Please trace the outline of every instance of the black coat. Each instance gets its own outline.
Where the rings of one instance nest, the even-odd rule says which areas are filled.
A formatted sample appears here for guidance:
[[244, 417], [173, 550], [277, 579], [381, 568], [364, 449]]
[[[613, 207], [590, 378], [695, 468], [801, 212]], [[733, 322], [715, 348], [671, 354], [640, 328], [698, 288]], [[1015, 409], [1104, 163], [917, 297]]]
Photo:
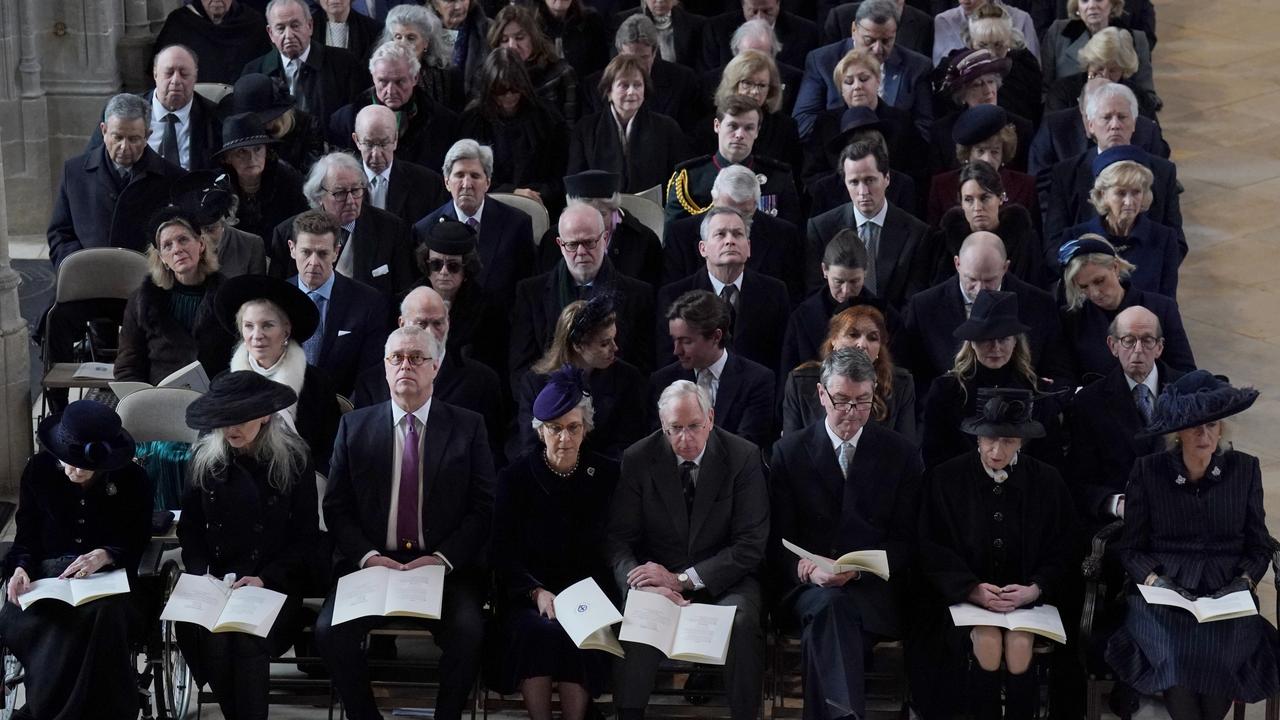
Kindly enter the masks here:
[[[370, 57], [376, 48], [384, 27], [382, 19], [375, 19], [358, 12], [349, 12], [346, 23], [348, 36], [346, 49], [354, 56], [358, 65], [366, 68]], [[312, 13], [313, 27], [312, 42], [316, 44], [324, 44], [327, 36], [327, 15], [323, 10], [317, 9]]]
[[[674, 35], [673, 42], [676, 58], [671, 61], [687, 68], [696, 67], [702, 60], [702, 33], [707, 21], [706, 17], [686, 9], [683, 5], [674, 5], [671, 10], [672, 26]], [[618, 13], [614, 16], [613, 30], [610, 37], [616, 33], [616, 29], [629, 17], [642, 12], [652, 20], [652, 16], [641, 2], [638, 7]]]
[[603, 69], [610, 59], [613, 35], [608, 20], [593, 8], [586, 5], [571, 5], [564, 20], [557, 19], [548, 11], [545, 4], [538, 4], [537, 9], [542, 26], [549, 38], [561, 48], [563, 60], [582, 78]]
[[[1047, 192], [1051, 169], [1061, 160], [1077, 156], [1094, 144], [1087, 135], [1078, 107], [1058, 111], [1046, 112], [1029, 150], [1028, 172], [1036, 177], [1038, 186]], [[1151, 154], [1165, 159], [1169, 159], [1170, 149], [1162, 134], [1159, 125], [1147, 118], [1139, 116], [1130, 142]]]
[[[459, 137], [458, 118], [455, 112], [433, 99], [420, 87], [415, 87], [411, 101], [401, 108], [401, 113], [411, 104], [413, 111], [407, 122], [401, 128], [395, 157], [432, 168], [442, 167], [445, 153]], [[350, 103], [340, 108], [328, 118], [328, 142], [339, 148], [354, 150], [354, 143], [351, 137], [358, 112], [369, 104], [379, 104], [371, 88], [359, 92]]]
[[408, 161], [398, 160], [391, 165], [387, 189], [385, 210], [398, 217], [407, 225], [411, 226], [443, 203], [449, 200], [443, 178], [437, 170]]
[[[826, 419], [826, 412], [820, 402], [816, 386], [820, 382], [821, 364], [811, 363], [797, 368], [788, 373], [784, 384], [782, 403], [782, 434], [799, 432], [813, 423]], [[887, 416], [882, 420], [871, 418], [870, 422], [898, 433], [915, 445], [919, 445], [919, 434], [917, 428], [915, 385], [911, 374], [904, 368], [896, 366], [892, 368], [892, 392], [887, 399]]]
[[864, 286], [858, 295], [853, 297], [842, 306], [838, 306], [825, 285], [811, 294], [792, 310], [787, 320], [780, 361], [783, 375], [804, 363], [819, 358], [821, 345], [827, 336], [829, 321], [838, 312], [858, 304], [872, 304], [886, 316], [887, 330], [894, 336], [900, 323], [895, 311], [877, 300]]
[[558, 111], [544, 101], [532, 101], [525, 99], [515, 117], [503, 118], [493, 116], [483, 109], [471, 107], [460, 116], [459, 135], [492, 147], [494, 160], [490, 191], [510, 193], [519, 188], [529, 188], [538, 192], [549, 207], [561, 207], [563, 203], [563, 180], [568, 149], [568, 128]]
[[328, 475], [329, 463], [337, 428], [342, 412], [337, 400], [337, 392], [324, 371], [308, 364], [305, 371], [303, 384], [298, 395], [297, 413], [295, 422], [297, 434], [307, 442], [311, 450], [312, 463], [316, 471]]
[[[737, 306], [732, 313], [731, 336], [726, 348], [779, 374], [780, 353], [790, 307], [790, 302], [786, 286], [779, 280], [751, 270], [745, 270], [742, 277], [741, 290], [737, 297]], [[684, 293], [693, 290], [714, 291], [706, 266], [687, 277], [659, 289], [657, 304], [658, 309], [655, 335], [657, 367], [665, 366], [674, 360], [665, 310]]]
[[[813, 22], [787, 10], [781, 10], [774, 24], [774, 30], [783, 49], [776, 57], [778, 61], [797, 67], [802, 67], [809, 52], [818, 46], [819, 35], [818, 26]], [[734, 31], [746, 21], [742, 9], [736, 9], [708, 19], [703, 29], [701, 68], [707, 70], [724, 66], [734, 57], [730, 43]]]
[[[655, 58], [650, 73], [650, 86], [646, 86], [644, 107], [673, 119], [690, 135], [704, 115], [709, 102], [703, 95], [698, 75], [692, 70], [685, 66]], [[584, 112], [595, 113], [608, 108], [598, 90], [603, 72], [593, 74], [583, 83], [579, 84]]]
[[[390, 213], [365, 203], [356, 221], [352, 233], [341, 252], [355, 252], [351, 279], [364, 283], [388, 297], [412, 286], [416, 272], [407, 224]], [[292, 217], [274, 227], [268, 253], [271, 260], [269, 274], [282, 279], [296, 272], [296, 264], [291, 260], [288, 244], [293, 236]]]
[[[646, 378], [636, 367], [620, 359], [604, 370], [591, 370], [586, 373], [585, 388], [590, 393], [593, 409], [593, 427], [586, 439], [584, 447], [614, 461], [620, 460], [624, 450], [647, 433], [644, 414], [638, 411], [647, 402]], [[542, 447], [542, 443], [532, 428], [532, 409], [537, 396], [547, 384], [549, 377], [529, 371], [524, 374], [516, 390], [518, 409], [515, 419], [516, 428], [508, 444], [508, 456], [516, 457]]]
[[[910, 112], [884, 102], [878, 102], [874, 112], [880, 122], [887, 126], [882, 132], [887, 144], [892, 168], [910, 176], [916, 184], [924, 184], [929, 178], [929, 149], [915, 125]], [[804, 161], [801, 175], [806, 186], [812, 186], [834, 170], [843, 180], [843, 170], [838, 163], [843, 147], [830, 147], [832, 141], [841, 134], [841, 120], [848, 109], [843, 104], [840, 108], [824, 110], [816, 116], [812, 133], [804, 144]], [[844, 202], [847, 198], [847, 191], [841, 183]], [[891, 177], [890, 188], [894, 181]]]
[[[976, 414], [978, 389], [986, 387], [1016, 388], [1034, 390], [1029, 381], [1016, 372], [1011, 361], [1002, 368], [993, 371], [978, 363], [974, 376], [965, 381], [950, 373], [934, 379], [924, 399], [921, 430], [922, 454], [927, 468], [934, 468], [959, 455], [965, 454], [975, 447], [976, 439], [961, 430], [962, 421]], [[1033, 417], [1045, 427], [1045, 437], [1026, 442], [1024, 449], [1055, 466], [1061, 463], [1060, 422], [1060, 402], [1055, 398], [1049, 397], [1037, 401], [1033, 408]]]
[[[366, 61], [362, 63], [353, 53], [345, 49], [327, 47], [321, 42], [312, 42], [306, 61], [299, 68], [294, 97], [298, 109], [320, 118], [328, 118], [341, 107], [352, 101], [360, 90], [371, 84]], [[262, 73], [289, 86], [280, 52], [274, 48], [265, 54], [245, 64], [241, 74]]]
[[[806, 186], [810, 197], [810, 217], [816, 216], [851, 202], [842, 172], [832, 170], [823, 175], [812, 177]], [[886, 191], [886, 199], [894, 206], [902, 209], [918, 219], [923, 221], [926, 217], [923, 205], [924, 192], [918, 194], [916, 182], [907, 174], [891, 168], [889, 172], [890, 183]]]
[[[999, 227], [993, 231], [1003, 242], [1009, 262], [1008, 272], [1039, 286], [1048, 273], [1043, 264], [1040, 236], [1027, 209], [1019, 205], [1003, 204], [998, 211]], [[956, 274], [954, 258], [958, 256], [960, 248], [967, 237], [974, 232], [969, 223], [962, 208], [954, 206], [943, 214], [940, 224], [940, 231], [934, 240], [936, 254], [932, 284], [954, 278]]]
[[198, 359], [209, 379], [228, 368], [235, 339], [220, 323], [215, 315], [214, 298], [224, 279], [220, 273], [214, 273], [205, 280], [205, 294], [196, 315], [193, 330], [189, 332], [175, 319], [170, 309], [170, 291], [160, 289], [148, 276], [130, 297], [126, 305], [120, 336], [120, 345], [114, 366], [115, 380], [138, 381], [156, 384], [175, 371]]
[[1164, 338], [1164, 350], [1161, 359], [1172, 368], [1185, 372], [1196, 369], [1195, 360], [1177, 303], [1173, 300], [1157, 294], [1126, 286], [1124, 297], [1115, 311], [1105, 311], [1087, 300], [1076, 310], [1063, 310], [1062, 317], [1064, 341], [1074, 363], [1074, 376], [1089, 382], [1091, 373], [1097, 376], [1106, 375], [1118, 362], [1110, 352], [1105, 341], [1109, 326], [1117, 314], [1130, 307], [1141, 306], [1155, 314], [1159, 321]]
[[[227, 169], [228, 176], [233, 190], [239, 199], [236, 228], [261, 237], [265, 243], [272, 239], [275, 228], [286, 220], [291, 223], [294, 216], [308, 209], [308, 203], [302, 192], [304, 177], [291, 165], [269, 154], [258, 191], [251, 195], [241, 189], [234, 173]], [[287, 255], [287, 245], [285, 261], [291, 269], [294, 263]], [[275, 260], [268, 246], [268, 256]], [[282, 270], [286, 274], [294, 270]]]
[[[898, 310], [903, 309], [911, 296], [927, 286], [931, 268], [930, 264], [932, 257], [928, 243], [929, 229], [923, 222], [890, 203], [881, 231], [875, 263], [877, 287], [876, 295]], [[827, 242], [841, 230], [848, 228], [857, 229], [854, 205], [850, 202], [810, 219], [807, 227], [804, 260], [806, 290], [813, 291], [825, 285], [821, 272], [821, 261]]]
[[761, 155], [750, 155], [738, 163], [731, 163], [718, 152], [697, 157], [676, 165], [666, 185], [664, 207], [666, 220], [669, 225], [680, 219], [701, 214], [712, 206], [712, 189], [721, 169], [734, 164], [740, 164], [755, 173], [758, 179], [763, 178], [760, 184], [760, 207], [765, 211], [797, 226], [804, 218], [796, 182], [790, 165], [777, 159]]
[[[209, 169], [217, 167], [211, 156], [222, 146], [221, 131], [221, 113], [218, 105], [206, 99], [198, 93], [194, 93], [188, 118], [189, 128], [189, 160], [184, 169], [189, 171], [195, 169]], [[95, 129], [90, 133], [85, 151], [103, 147], [103, 138], [99, 131]], [[163, 138], [164, 124], [159, 123], [152, 126], [152, 134], [149, 139]], [[153, 89], [139, 95], [150, 105], [155, 102]], [[172, 163], [178, 164], [175, 158]]]
[[[714, 405], [716, 427], [744, 438], [762, 449], [768, 448], [776, 437], [775, 408], [776, 377], [771, 370], [738, 354], [730, 353], [720, 378]], [[677, 380], [696, 381], [694, 370], [684, 370], [679, 363], [673, 363], [654, 372], [650, 378], [650, 400], [647, 406], [650, 417], [649, 428], [658, 428], [657, 400], [664, 389]]]
[[[903, 6], [897, 30], [896, 44], [900, 44], [928, 58], [932, 57], [934, 29], [933, 17], [929, 13], [909, 4]], [[849, 38], [860, 2], [850, 2], [833, 7], [826, 15], [821, 40], [822, 45]]]
[[[390, 314], [385, 297], [369, 286], [335, 273], [334, 283], [326, 309], [322, 328], [323, 334], [316, 366], [324, 371], [336, 392], [350, 398], [357, 376], [366, 369], [374, 367], [381, 368], [384, 344], [389, 331], [388, 320]], [[296, 275], [287, 280], [290, 284], [301, 287]]]
[[[756, 209], [751, 218], [751, 255], [747, 262], [747, 269], [783, 281], [793, 304], [803, 296], [801, 242], [797, 227], [791, 223]], [[705, 260], [699, 252], [701, 216], [677, 219], [667, 225], [663, 243], [664, 264], [663, 285], [677, 282], [699, 271], [705, 271]]]
[[690, 157], [686, 135], [673, 118], [650, 110], [646, 103], [633, 119], [627, 141], [627, 152], [623, 148], [617, 123], [610, 107], [586, 116], [575, 125], [570, 137], [567, 174], [575, 174], [589, 169], [615, 172], [621, 176], [621, 193], [637, 193], [665, 183], [673, 167]]
[[232, 3], [220, 23], [214, 25], [198, 0], [181, 5], [169, 13], [156, 39], [154, 48], [158, 51], [173, 44], [185, 45], [200, 59], [197, 82], [233, 84], [246, 63], [272, 49], [263, 12], [243, 2]]
[[[318, 159], [326, 153], [324, 130], [320, 119], [311, 114], [295, 109], [292, 128], [278, 139], [279, 143], [269, 148], [269, 156], [273, 154], [303, 175], [307, 174]], [[224, 107], [233, 96], [229, 96], [223, 102]]]
[[[518, 282], [531, 275], [536, 263], [530, 217], [525, 213], [499, 201], [486, 198], [483, 207], [477, 245], [482, 265], [481, 277], [468, 280], [476, 280], [498, 307], [509, 308]], [[441, 219], [458, 220], [454, 202], [450, 200], [413, 225], [414, 245], [421, 245], [425, 240], [428, 229]]]
[[579, 106], [578, 75], [573, 67], [564, 61], [556, 59], [541, 66], [525, 65], [537, 97], [549, 108], [555, 111], [561, 119], [569, 123], [575, 122], [580, 115]]
[[[615, 269], [625, 275], [658, 288], [662, 280], [663, 264], [663, 245], [654, 231], [625, 210], [619, 209], [621, 220], [614, 228], [609, 238], [607, 257]], [[558, 227], [553, 226], [548, 229], [538, 244], [538, 272], [549, 272], [562, 260], [563, 254], [556, 240], [558, 236]]]

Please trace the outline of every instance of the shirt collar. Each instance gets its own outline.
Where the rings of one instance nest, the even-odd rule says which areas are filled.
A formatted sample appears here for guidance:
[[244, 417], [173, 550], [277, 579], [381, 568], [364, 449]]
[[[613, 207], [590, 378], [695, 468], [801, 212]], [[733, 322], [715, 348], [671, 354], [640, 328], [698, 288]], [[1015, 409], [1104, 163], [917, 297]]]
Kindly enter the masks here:
[[[309, 56], [310, 50], [310, 43], [307, 47], [297, 59], [299, 61], [300, 65], [305, 64]], [[281, 69], [286, 68], [291, 59], [280, 53]]]
[[699, 372], [710, 371], [713, 377], [717, 382], [721, 377], [726, 365], [729, 354], [727, 350], [722, 350], [720, 358], [710, 365]]
[[155, 98], [154, 91], [151, 106], [151, 124], [162, 126], [165, 116], [171, 112], [177, 116], [179, 125], [184, 125], [188, 123], [195, 97], [194, 93], [186, 105], [174, 111], [167, 110], [156, 97]]
[[852, 446], [855, 452], [865, 425], [862, 427], [847, 441], [841, 438], [833, 431], [828, 422], [824, 418], [823, 426], [832, 444], [833, 448], [836, 452], [838, 457], [840, 445], [848, 441]]
[[[429, 397], [423, 405], [412, 413], [417, 418], [425, 429], [427, 421], [431, 404], [433, 398]], [[391, 405], [393, 420], [393, 427], [399, 427], [404, 417], [409, 414], [402, 409], [393, 401]]]
[[[692, 461], [699, 469], [700, 467], [706, 452], [706, 444], [703, 449]], [[677, 466], [686, 461], [676, 454]]]
[[362, 163], [362, 164], [367, 180], [372, 181], [373, 177], [378, 177], [389, 183], [389, 175], [393, 162], [389, 162], [385, 170], [380, 173], [373, 172], [366, 164]]
[[478, 223], [483, 223], [482, 215], [485, 207], [485, 203], [487, 200], [487, 195], [486, 198], [482, 200], [481, 204], [477, 209], [474, 215], [470, 216], [467, 215], [454, 203], [456, 218], [461, 222], [466, 223], [469, 217], [474, 217]]
[[[713, 287], [714, 293], [719, 296], [727, 284], [722, 282], [708, 271], [708, 276]], [[737, 277], [731, 283], [741, 294], [742, 288], [742, 280], [745, 272], [740, 272]]]
[[854, 204], [853, 209], [857, 226], [859, 228], [868, 221], [873, 221], [882, 228], [885, 226], [885, 220], [889, 206], [887, 198], [878, 213], [871, 217], [864, 216]]
[[[1141, 383], [1147, 386], [1151, 394], [1153, 404], [1158, 395], [1158, 366], [1153, 363], [1152, 369]], [[1124, 378], [1131, 393], [1138, 383], [1125, 373]]]
[[336, 272], [331, 272], [329, 277], [320, 287], [313, 289], [307, 288], [300, 273], [298, 277], [298, 286], [304, 293], [309, 294], [313, 292], [317, 293], [327, 301], [331, 298], [332, 291], [335, 281]]

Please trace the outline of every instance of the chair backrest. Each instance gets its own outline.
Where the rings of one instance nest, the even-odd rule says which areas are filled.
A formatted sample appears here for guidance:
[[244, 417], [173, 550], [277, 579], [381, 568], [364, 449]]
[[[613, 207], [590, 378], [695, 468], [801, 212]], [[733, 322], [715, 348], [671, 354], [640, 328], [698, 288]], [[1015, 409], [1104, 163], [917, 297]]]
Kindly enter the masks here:
[[195, 92], [211, 102], [217, 104], [225, 97], [233, 92], [233, 86], [225, 83], [219, 83], [206, 82], [195, 84]]
[[646, 194], [621, 194], [621, 208], [632, 215], [644, 225], [654, 231], [661, 243], [665, 243], [665, 212], [663, 207], [649, 198]]
[[186, 408], [202, 394], [191, 390], [179, 388], [147, 388], [130, 393], [121, 400], [116, 409], [122, 420], [123, 426], [137, 442], [161, 441], [194, 443], [199, 433], [186, 425]]
[[355, 409], [351, 400], [341, 394], [337, 394], [336, 399], [341, 414], [345, 414]]
[[126, 299], [139, 287], [148, 273], [148, 263], [145, 255], [136, 251], [122, 248], [87, 248], [75, 252], [66, 257], [59, 267], [56, 285], [55, 302], [59, 303], [82, 300], [111, 298]]
[[663, 186], [659, 184], [648, 189], [634, 194], [637, 196], [648, 200], [660, 206], [663, 204]]
[[489, 193], [488, 197], [499, 201], [524, 212], [531, 217], [532, 221], [533, 238], [535, 245], [539, 243], [541, 239], [550, 226], [549, 214], [542, 204], [529, 198], [509, 193]]

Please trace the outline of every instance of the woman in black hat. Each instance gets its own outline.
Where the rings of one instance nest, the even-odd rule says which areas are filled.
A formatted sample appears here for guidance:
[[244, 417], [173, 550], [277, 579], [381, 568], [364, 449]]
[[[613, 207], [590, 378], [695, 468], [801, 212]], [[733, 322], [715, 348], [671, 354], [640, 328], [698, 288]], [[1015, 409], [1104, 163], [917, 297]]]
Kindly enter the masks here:
[[239, 201], [230, 188], [229, 177], [224, 173], [198, 170], [186, 174], [171, 186], [170, 197], [173, 204], [192, 212], [200, 224], [199, 230], [204, 241], [213, 246], [218, 259], [220, 272], [228, 278], [246, 274], [262, 274], [266, 272], [265, 250], [262, 238], [238, 228], [237, 208]]
[[123, 318], [119, 349], [114, 366], [115, 380], [156, 383], [197, 359], [210, 378], [227, 368], [234, 339], [218, 324], [213, 308], [213, 298], [224, 280], [213, 248], [200, 234], [201, 222], [191, 211], [171, 206], [160, 211], [152, 220], [152, 244], [147, 250], [149, 275], [128, 300]]
[[297, 107], [284, 82], [261, 73], [248, 73], [239, 78], [229, 99], [231, 107], [229, 115], [252, 113], [271, 137], [277, 141], [270, 151], [303, 176], [325, 152], [322, 127], [319, 119]]
[[314, 465], [322, 473], [328, 473], [328, 463], [341, 414], [336, 392], [324, 371], [308, 362], [308, 352], [304, 344], [317, 350], [322, 337], [316, 336], [321, 320], [317, 305], [295, 285], [279, 279], [261, 275], [248, 275], [228, 280], [219, 291], [216, 300], [217, 317], [227, 330], [237, 334], [240, 340], [231, 357], [230, 369], [234, 371], [251, 371], [291, 388], [298, 400], [281, 410], [281, 417], [309, 444]]
[[1020, 279], [1038, 286], [1046, 285], [1049, 279], [1044, 268], [1041, 239], [1027, 208], [1009, 202], [1000, 173], [991, 165], [981, 160], [973, 160], [961, 168], [956, 179], [959, 184], [956, 199], [959, 205], [945, 212], [940, 221], [940, 233], [934, 242], [937, 255], [933, 284], [956, 275], [955, 260], [964, 241], [972, 233], [983, 231], [994, 233], [1002, 240], [1009, 263], [1008, 270]]
[[505, 366], [506, 351], [505, 330], [507, 326], [506, 312], [492, 306], [487, 293], [479, 281], [483, 267], [477, 247], [476, 232], [466, 224], [450, 219], [444, 219], [427, 229], [424, 241], [416, 248], [415, 258], [421, 277], [415, 285], [431, 287], [441, 294], [448, 308], [450, 329], [447, 345], [450, 351], [470, 347], [470, 356], [496, 370]]
[[[934, 676], [915, 684], [938, 702], [954, 704], [967, 695], [975, 720], [1001, 719], [1001, 685], [1005, 690], [1004, 719], [1030, 720], [1039, 708], [1035, 674], [1030, 672], [1033, 635], [989, 626], [953, 627], [946, 609], [952, 604], [967, 603], [1000, 613], [1044, 603], [1060, 605], [1065, 582], [1072, 570], [1067, 537], [1074, 525], [1072, 497], [1056, 468], [1022, 452], [1027, 439], [1045, 437], [1045, 427], [1033, 418], [1033, 391], [1010, 388], [983, 388], [976, 391], [975, 414], [962, 422], [963, 432], [976, 437], [961, 454], [933, 468], [926, 479], [925, 501], [920, 516], [920, 557], [928, 591], [929, 616], [946, 650], [931, 656]], [[976, 661], [966, 672], [971, 657]]]
[[298, 401], [292, 389], [252, 372], [227, 372], [213, 379], [209, 392], [187, 407], [187, 425], [203, 433], [193, 446], [188, 471], [190, 482], [184, 496], [177, 532], [186, 573], [218, 576], [235, 575], [233, 587], [256, 586], [284, 593], [289, 597], [266, 638], [243, 633], [213, 633], [193, 623], [177, 623], [175, 629], [178, 643], [198, 683], [208, 683], [216, 695], [224, 717], [251, 720], [267, 719], [269, 662], [293, 645], [301, 626], [300, 609], [304, 592], [316, 589], [321, 560], [319, 556], [318, 503], [315, 475], [306, 443], [276, 414]]
[[302, 191], [304, 179], [297, 170], [279, 159], [272, 148], [279, 142], [268, 133], [255, 113], [241, 113], [227, 118], [223, 124], [223, 145], [213, 157], [227, 173], [233, 191], [239, 200], [238, 213], [240, 229], [266, 239], [270, 238], [276, 225], [309, 208]]
[[1005, 202], [1017, 204], [1029, 212], [1036, 231], [1040, 229], [1039, 204], [1034, 177], [1025, 173], [1014, 170], [1007, 165], [1017, 153], [1019, 139], [1016, 128], [1008, 120], [1008, 114], [1004, 109], [994, 105], [981, 105], [964, 110], [958, 117], [952, 129], [955, 154], [960, 167], [934, 175], [930, 181], [926, 220], [931, 226], [938, 227], [945, 212], [960, 205], [960, 183], [959, 176], [962, 168], [975, 161], [985, 161], [997, 170], [1006, 196]]
[[[1140, 437], [1164, 436], [1171, 438], [1169, 450], [1137, 459], [1124, 498], [1124, 527], [1119, 543], [1119, 558], [1131, 582], [1167, 588], [1189, 598], [1218, 597], [1247, 591], [1257, 606], [1255, 587], [1268, 569], [1273, 550], [1265, 519], [1260, 463], [1256, 457], [1233, 449], [1225, 440], [1225, 419], [1249, 408], [1259, 395], [1254, 388], [1237, 388], [1203, 370], [1196, 370], [1167, 385], [1155, 403], [1151, 421]], [[1147, 603], [1131, 586], [1124, 625], [1108, 641], [1106, 659], [1121, 679], [1143, 694], [1162, 692], [1172, 720], [1221, 720], [1234, 700], [1257, 703], [1274, 695], [1280, 687], [1276, 655], [1276, 631], [1261, 615], [1202, 623], [1185, 610]]]
[[[1007, 57], [999, 57], [987, 48], [955, 50], [935, 71], [938, 77], [935, 96], [936, 118], [931, 130], [930, 146], [932, 158], [931, 166], [934, 173], [957, 167], [958, 161], [954, 151], [953, 126], [964, 111], [980, 105], [1006, 105], [999, 101], [1002, 86], [1012, 67], [1012, 60]], [[1015, 125], [1018, 140], [1017, 151], [1005, 160], [1015, 169], [1026, 172], [1028, 151], [1035, 129], [1031, 121], [1010, 111], [1006, 108], [1009, 123]], [[943, 113], [947, 106], [956, 108], [953, 112]]]
[[496, 564], [501, 635], [495, 639], [497, 666], [489, 670], [491, 686], [506, 692], [519, 688], [531, 718], [551, 718], [552, 683], [556, 683], [562, 712], [566, 720], [583, 719], [591, 697], [599, 694], [608, 683], [610, 656], [602, 651], [578, 650], [556, 620], [553, 600], [568, 586], [590, 576], [607, 592], [614, 586], [603, 550], [609, 502], [618, 476], [618, 463], [584, 449], [585, 440], [593, 431], [593, 396], [586, 392], [583, 370], [566, 366], [551, 373], [532, 405], [532, 418], [525, 417], [538, 437], [538, 444], [499, 472], [495, 505], [493, 552]]
[[7, 602], [0, 611], [0, 636], [25, 668], [26, 711], [36, 718], [136, 717], [138, 711], [137, 678], [129, 647], [145, 633], [145, 624], [134, 594], [107, 597], [76, 607], [57, 601], [36, 602], [23, 611], [17, 603], [37, 579], [85, 577], [99, 571], [126, 570], [131, 580], [149, 537], [152, 500], [152, 485], [143, 469], [133, 462], [134, 442], [113, 410], [95, 401], [81, 400], [69, 404], [63, 413], [48, 416], [39, 426], [38, 436], [43, 449], [28, 460], [21, 481], [14, 542], [4, 561]]

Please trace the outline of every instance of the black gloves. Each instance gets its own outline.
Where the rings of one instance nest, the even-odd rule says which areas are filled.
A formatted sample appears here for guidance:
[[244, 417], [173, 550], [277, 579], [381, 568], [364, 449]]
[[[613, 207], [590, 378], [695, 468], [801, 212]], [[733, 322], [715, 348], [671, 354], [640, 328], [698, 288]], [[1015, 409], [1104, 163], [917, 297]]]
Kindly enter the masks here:
[[1210, 596], [1215, 599], [1240, 591], [1247, 591], [1251, 590], [1250, 581], [1244, 577], [1237, 577], [1219, 589]]
[[1189, 601], [1195, 601], [1197, 597], [1179, 585], [1167, 576], [1161, 575], [1156, 578], [1151, 586], [1172, 590], [1184, 598]]

